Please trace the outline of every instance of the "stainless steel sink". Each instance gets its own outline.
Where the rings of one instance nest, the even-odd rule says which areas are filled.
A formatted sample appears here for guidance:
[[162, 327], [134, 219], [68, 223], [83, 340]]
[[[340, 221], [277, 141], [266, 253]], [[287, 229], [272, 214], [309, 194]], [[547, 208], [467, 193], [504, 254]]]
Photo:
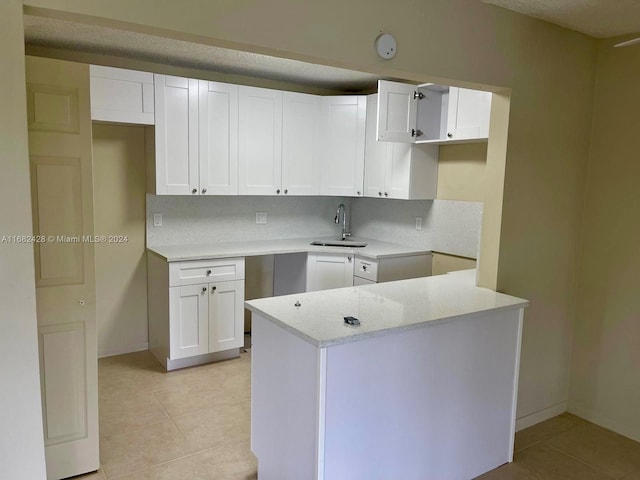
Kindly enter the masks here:
[[361, 242], [350, 240], [323, 240], [321, 241], [314, 241], [309, 245], [320, 246], [348, 247], [357, 248], [364, 247], [368, 244], [365, 242]]

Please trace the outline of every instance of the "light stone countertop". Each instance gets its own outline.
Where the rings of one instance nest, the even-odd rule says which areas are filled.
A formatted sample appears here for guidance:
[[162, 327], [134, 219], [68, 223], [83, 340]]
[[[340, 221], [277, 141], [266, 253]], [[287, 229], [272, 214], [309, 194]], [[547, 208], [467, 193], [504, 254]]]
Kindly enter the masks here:
[[[484, 312], [523, 308], [528, 305], [529, 301], [475, 286], [475, 273], [472, 271], [353, 287], [259, 299], [244, 302], [248, 309], [270, 320], [317, 347], [327, 347], [362, 340], [395, 332], [422, 327], [432, 322], [443, 322]], [[362, 322], [360, 327], [344, 326], [344, 316], [354, 316]], [[296, 307], [295, 302], [300, 302], [301, 306]]]
[[353, 238], [349, 240], [367, 242], [367, 247], [348, 247], [314, 246], [310, 245], [311, 241], [322, 240], [338, 240], [334, 237], [263, 240], [240, 242], [198, 244], [194, 245], [160, 246], [147, 247], [147, 250], [163, 258], [168, 262], [265, 255], [312, 252], [341, 253], [350, 253], [373, 259], [387, 258], [430, 253], [429, 250], [406, 246], [365, 238]]

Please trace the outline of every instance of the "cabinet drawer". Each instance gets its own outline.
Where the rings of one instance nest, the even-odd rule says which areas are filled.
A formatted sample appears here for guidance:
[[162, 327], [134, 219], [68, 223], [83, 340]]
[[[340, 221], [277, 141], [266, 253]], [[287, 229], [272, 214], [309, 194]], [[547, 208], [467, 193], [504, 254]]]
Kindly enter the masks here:
[[373, 260], [366, 259], [356, 258], [356, 261], [354, 271], [354, 275], [375, 282], [377, 281], [377, 275], [378, 265], [377, 261]]
[[171, 287], [223, 281], [244, 279], [244, 258], [230, 258], [228, 259], [221, 259], [197, 261], [179, 262], [170, 263], [169, 268], [169, 283]]

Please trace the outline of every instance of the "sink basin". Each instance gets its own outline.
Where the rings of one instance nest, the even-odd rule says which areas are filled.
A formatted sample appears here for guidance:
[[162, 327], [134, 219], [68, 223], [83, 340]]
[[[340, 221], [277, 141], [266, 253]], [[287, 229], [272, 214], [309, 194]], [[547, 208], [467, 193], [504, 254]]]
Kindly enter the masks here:
[[361, 242], [350, 240], [323, 240], [321, 241], [314, 241], [309, 245], [320, 246], [348, 247], [357, 248], [364, 247], [368, 244], [365, 242]]

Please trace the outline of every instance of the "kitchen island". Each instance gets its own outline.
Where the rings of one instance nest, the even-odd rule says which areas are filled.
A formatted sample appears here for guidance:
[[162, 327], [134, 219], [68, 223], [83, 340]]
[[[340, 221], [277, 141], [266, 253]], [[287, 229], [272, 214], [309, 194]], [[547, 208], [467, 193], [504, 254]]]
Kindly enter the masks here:
[[[475, 274], [462, 273], [255, 300], [244, 303], [252, 312], [252, 450], [258, 459], [258, 471], [260, 480], [314, 479], [337, 480], [408, 479], [467, 480], [512, 460], [522, 321], [527, 301], [475, 286]], [[345, 325], [344, 316], [358, 318], [360, 326]]]

